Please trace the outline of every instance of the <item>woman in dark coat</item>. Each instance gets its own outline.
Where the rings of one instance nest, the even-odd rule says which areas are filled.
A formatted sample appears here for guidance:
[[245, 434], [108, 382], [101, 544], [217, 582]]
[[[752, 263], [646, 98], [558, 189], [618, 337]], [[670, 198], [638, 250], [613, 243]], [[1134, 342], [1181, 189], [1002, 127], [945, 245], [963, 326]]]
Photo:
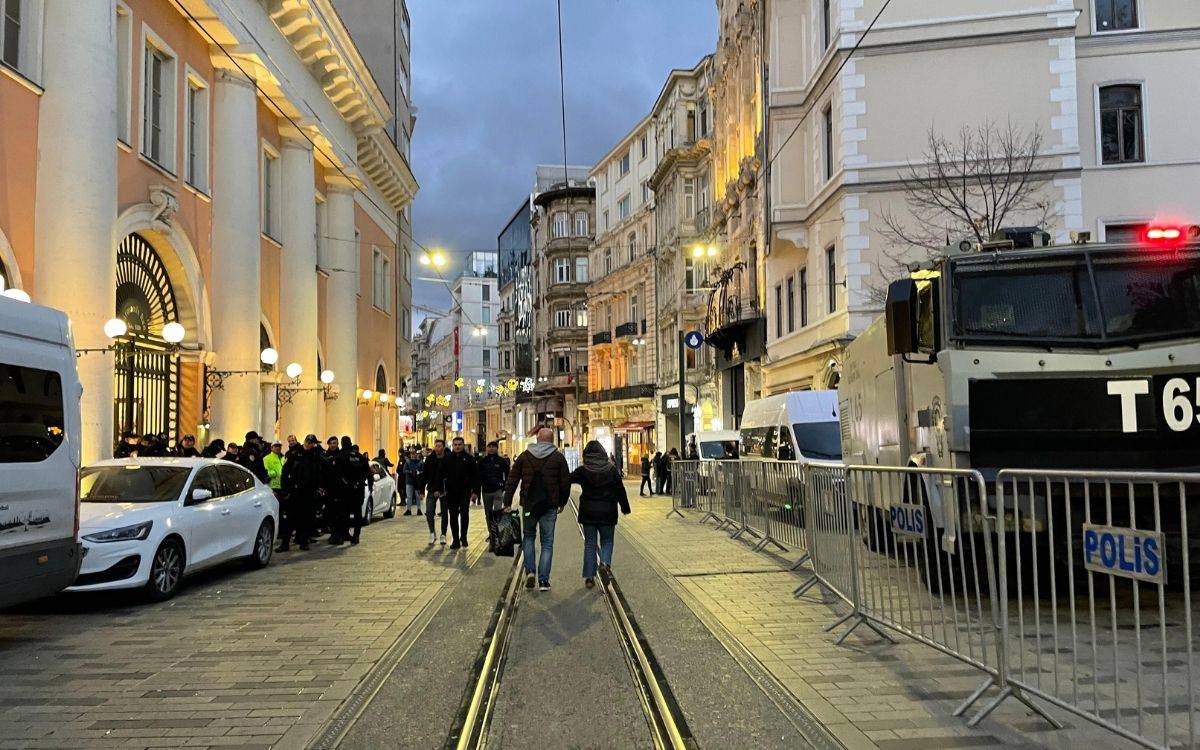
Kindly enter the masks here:
[[583, 529], [585, 542], [584, 547], [583, 574], [585, 584], [589, 589], [594, 586], [598, 552], [601, 566], [606, 570], [611, 567], [616, 524], [618, 520], [618, 508], [626, 515], [631, 512], [622, 478], [619, 471], [611, 461], [602, 445], [597, 441], [590, 441], [583, 451], [583, 463], [570, 474], [570, 482], [581, 485], [582, 491], [579, 506], [578, 519]]

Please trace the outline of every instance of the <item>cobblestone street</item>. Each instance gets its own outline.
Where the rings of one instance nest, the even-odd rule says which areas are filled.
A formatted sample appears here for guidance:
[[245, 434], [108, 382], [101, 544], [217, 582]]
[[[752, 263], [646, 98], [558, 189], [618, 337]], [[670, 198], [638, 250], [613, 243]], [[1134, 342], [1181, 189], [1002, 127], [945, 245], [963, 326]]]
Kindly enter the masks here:
[[[111, 595], [62, 595], [0, 616], [0, 747], [303, 747], [441, 588], [453, 584], [469, 561], [484, 552], [482, 542], [457, 555], [440, 546], [428, 547], [424, 518], [400, 517], [371, 524], [357, 547], [315, 544], [310, 552], [279, 553], [268, 568], [250, 573], [231, 565], [190, 579], [175, 600], [159, 605]], [[479, 523], [471, 539], [486, 534]]]

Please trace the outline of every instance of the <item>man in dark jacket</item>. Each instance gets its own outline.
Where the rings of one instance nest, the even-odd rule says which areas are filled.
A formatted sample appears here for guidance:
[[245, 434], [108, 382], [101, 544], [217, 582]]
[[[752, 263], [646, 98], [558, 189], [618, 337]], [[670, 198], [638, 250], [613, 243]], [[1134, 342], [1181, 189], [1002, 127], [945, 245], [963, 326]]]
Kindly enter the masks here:
[[426, 486], [426, 514], [430, 537], [429, 544], [432, 545], [440, 539], [435, 533], [434, 516], [440, 500], [441, 504], [441, 528], [440, 543], [445, 546], [448, 521], [448, 516], [445, 496], [446, 488], [446, 476], [445, 461], [448, 454], [445, 450], [445, 440], [439, 439], [435, 441], [433, 452], [424, 459], [424, 478]]
[[651, 497], [654, 493], [651, 481], [651, 462], [648, 453], [642, 455], [640, 464], [641, 470], [641, 484], [639, 490], [639, 496], [645, 496], [648, 490]]
[[189, 458], [199, 457], [200, 453], [196, 447], [196, 440], [194, 436], [189, 434], [183, 436], [173, 452], [176, 457]]
[[442, 468], [445, 478], [445, 504], [449, 517], [449, 525], [452, 537], [451, 550], [457, 550], [468, 546], [468, 533], [470, 504], [478, 498], [479, 484], [479, 472], [476, 458], [465, 451], [465, 440], [460, 437], [455, 437], [452, 442], [452, 451], [441, 460]]
[[329, 544], [339, 545], [349, 540], [353, 544], [359, 544], [363, 515], [364, 493], [369, 485], [370, 471], [367, 461], [348, 436], [342, 436], [341, 447], [332, 460], [336, 482], [334, 489], [335, 497], [327, 504], [333, 517], [330, 523], [331, 533]]
[[[544, 426], [538, 432], [536, 443], [518, 456], [505, 484], [504, 512], [509, 512], [519, 483], [521, 506], [525, 512], [523, 516], [523, 557], [526, 576], [526, 588], [533, 588], [536, 582], [542, 591], [549, 591], [556, 516], [568, 503], [570, 488], [569, 467], [564, 457], [553, 445], [554, 430]], [[535, 533], [542, 538], [535, 572], [534, 551]]]
[[654, 494], [664, 494], [665, 476], [665, 465], [666, 461], [662, 452], [656, 452], [652, 461], [655, 477], [655, 487]]
[[301, 550], [307, 550], [313, 534], [314, 517], [325, 479], [326, 466], [318, 440], [314, 434], [305, 438], [304, 448], [291, 456], [285, 463], [281, 480], [282, 489], [289, 507], [284, 519], [287, 525], [280, 529], [280, 551], [286, 551], [289, 547], [290, 537], [294, 533]]
[[263, 460], [269, 448], [263, 444], [257, 432], [252, 431], [247, 433], [239, 454], [237, 463], [249, 471], [264, 484], [270, 480]]
[[631, 512], [625, 487], [619, 471], [610, 461], [602, 445], [594, 440], [587, 444], [583, 452], [583, 463], [571, 473], [570, 482], [581, 485], [582, 491], [579, 502], [578, 520], [584, 534], [583, 577], [587, 588], [593, 588], [598, 555], [602, 569], [606, 570], [611, 567], [616, 526], [618, 518], [618, 507], [626, 516]]
[[510, 464], [507, 458], [498, 454], [498, 442], [492, 441], [487, 444], [485, 456], [479, 460], [480, 491], [490, 541], [494, 531], [494, 514], [500, 511], [504, 503], [504, 486], [510, 471]]

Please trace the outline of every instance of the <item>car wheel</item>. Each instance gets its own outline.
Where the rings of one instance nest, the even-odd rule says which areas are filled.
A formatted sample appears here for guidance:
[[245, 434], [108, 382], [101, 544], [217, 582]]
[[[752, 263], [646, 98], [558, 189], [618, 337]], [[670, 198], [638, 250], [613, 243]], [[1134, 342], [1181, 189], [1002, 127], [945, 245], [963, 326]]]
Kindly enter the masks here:
[[397, 498], [397, 493], [394, 491], [391, 496], [387, 510], [383, 513], [383, 517], [387, 519], [394, 518], [396, 514]]
[[160, 544], [153, 557], [146, 588], [147, 597], [154, 601], [162, 601], [172, 598], [178, 589], [183, 576], [184, 566], [184, 552], [182, 544], [176, 539], [167, 539]]
[[367, 526], [371, 524], [374, 513], [374, 499], [373, 494], [368, 493], [368, 497], [364, 504], [364, 508], [362, 516], [362, 525]]
[[246, 561], [248, 566], [255, 569], [264, 567], [268, 565], [273, 555], [275, 530], [274, 525], [270, 519], [265, 519], [261, 524], [256, 535], [253, 549]]

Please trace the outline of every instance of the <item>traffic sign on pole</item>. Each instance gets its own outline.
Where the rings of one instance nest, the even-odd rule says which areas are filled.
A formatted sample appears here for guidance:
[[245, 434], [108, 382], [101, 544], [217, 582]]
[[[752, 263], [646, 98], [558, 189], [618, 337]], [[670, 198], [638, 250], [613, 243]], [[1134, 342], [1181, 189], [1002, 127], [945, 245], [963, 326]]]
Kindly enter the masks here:
[[704, 344], [704, 339], [701, 333], [697, 331], [690, 331], [685, 336], [684, 340], [687, 347], [694, 350], [699, 348]]

